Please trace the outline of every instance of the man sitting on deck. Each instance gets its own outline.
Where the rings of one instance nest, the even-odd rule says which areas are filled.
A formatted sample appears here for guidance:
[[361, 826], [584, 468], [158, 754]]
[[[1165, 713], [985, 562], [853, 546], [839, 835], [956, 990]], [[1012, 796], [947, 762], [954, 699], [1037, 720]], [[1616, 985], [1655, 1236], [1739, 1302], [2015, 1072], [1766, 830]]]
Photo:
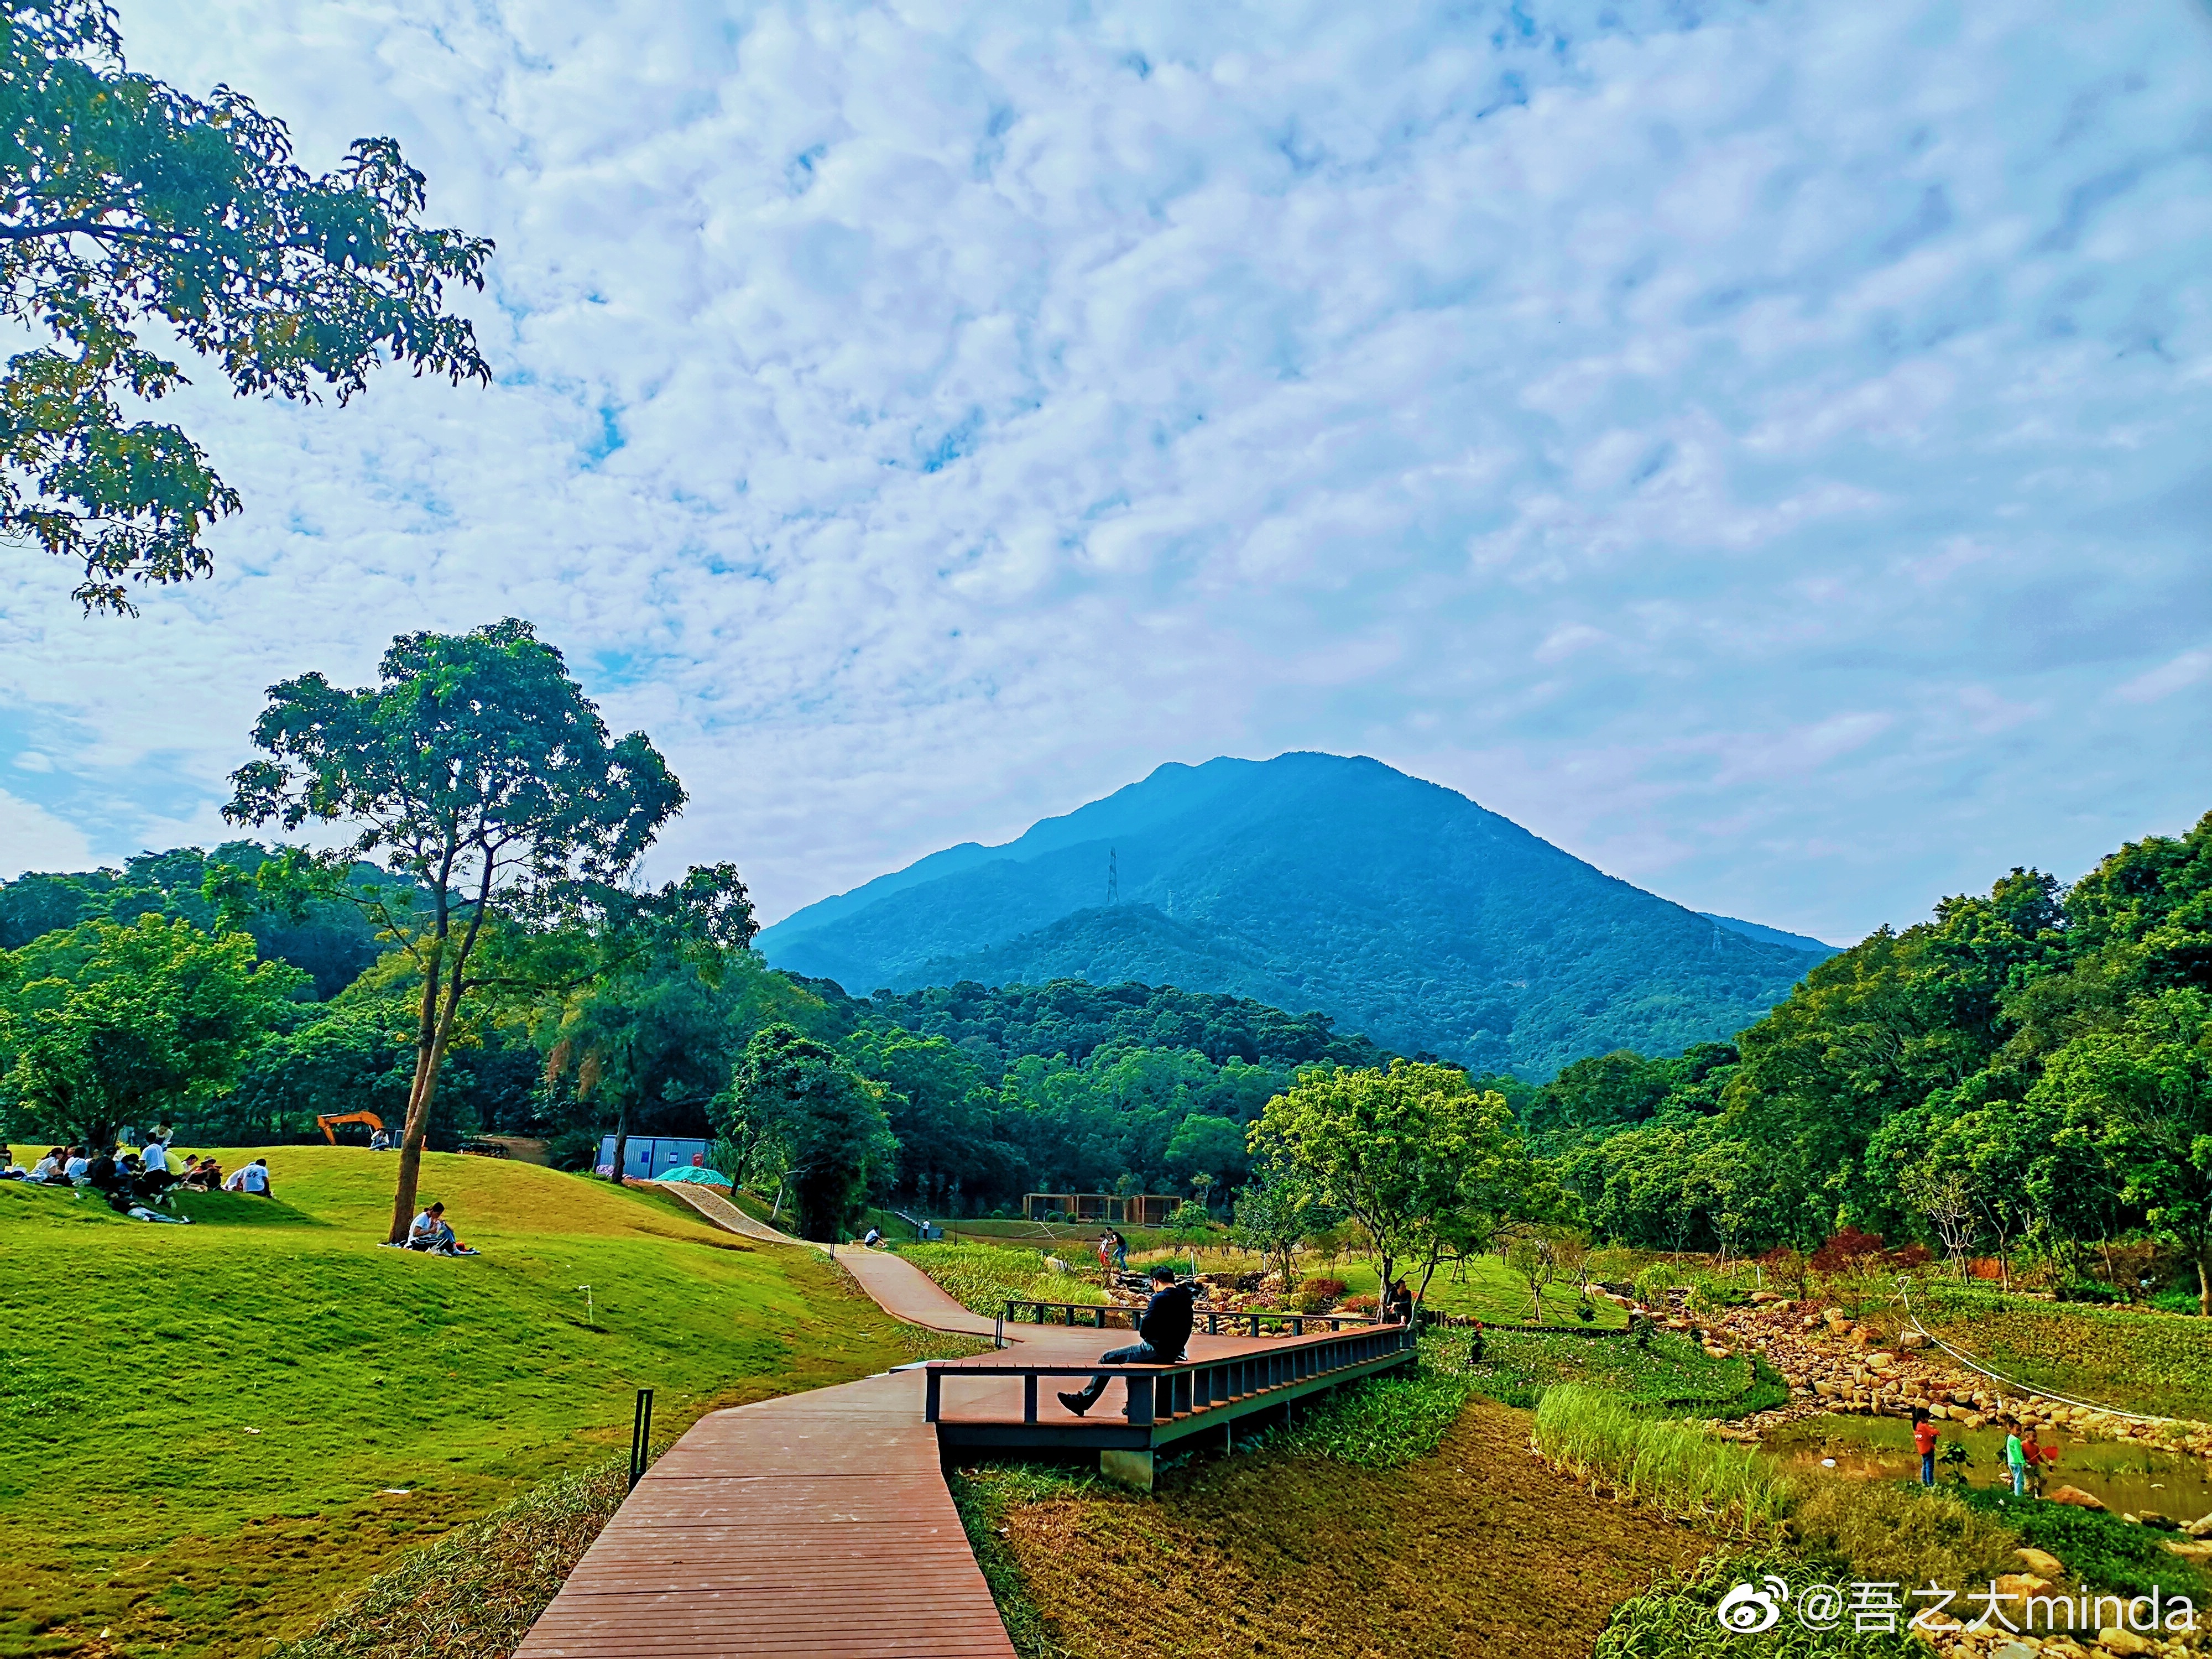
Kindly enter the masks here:
[[[1109, 1364], [1173, 1364], [1182, 1360], [1194, 1319], [1194, 1304], [1199, 1290], [1195, 1282], [1176, 1285], [1173, 1267], [1163, 1264], [1153, 1268], [1150, 1276], [1153, 1289], [1138, 1326], [1139, 1342], [1102, 1354], [1100, 1363]], [[1059, 1394], [1061, 1404], [1079, 1417], [1085, 1413], [1103, 1392], [1110, 1378], [1099, 1374], [1080, 1392]]]

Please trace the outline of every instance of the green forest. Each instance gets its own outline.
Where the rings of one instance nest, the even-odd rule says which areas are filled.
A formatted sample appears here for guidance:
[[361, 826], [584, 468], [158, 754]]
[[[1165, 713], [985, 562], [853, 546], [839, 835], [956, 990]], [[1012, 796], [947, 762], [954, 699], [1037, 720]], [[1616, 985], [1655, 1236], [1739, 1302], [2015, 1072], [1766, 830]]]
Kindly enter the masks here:
[[1886, 927], [1811, 970], [1781, 1006], [1727, 1043], [1705, 1043], [1664, 1058], [1619, 1050], [1568, 1066], [1525, 1105], [1524, 1121], [1598, 1234], [1626, 1243], [1673, 1250], [1812, 1249], [1844, 1227], [1921, 1243], [1953, 1258], [2039, 1256], [2075, 1283], [2120, 1280], [2110, 1246], [2126, 1239], [2156, 1253], [2131, 1288], [2185, 1268], [2187, 1300], [2212, 1308], [2212, 814], [2184, 836], [2125, 844], [2069, 887], [2036, 870], [2014, 868], [1984, 895], [1945, 898], [1929, 921], [1895, 932]]

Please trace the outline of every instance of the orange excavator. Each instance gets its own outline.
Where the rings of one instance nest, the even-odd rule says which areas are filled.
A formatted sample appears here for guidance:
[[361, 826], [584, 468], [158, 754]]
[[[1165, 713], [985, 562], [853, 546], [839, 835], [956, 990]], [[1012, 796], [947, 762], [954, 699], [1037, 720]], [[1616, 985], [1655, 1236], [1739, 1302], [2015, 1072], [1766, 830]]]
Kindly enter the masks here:
[[330, 1145], [336, 1146], [338, 1142], [334, 1129], [337, 1126], [359, 1124], [365, 1126], [373, 1133], [381, 1133], [384, 1127], [383, 1121], [374, 1113], [362, 1111], [339, 1115], [319, 1115], [315, 1121]]

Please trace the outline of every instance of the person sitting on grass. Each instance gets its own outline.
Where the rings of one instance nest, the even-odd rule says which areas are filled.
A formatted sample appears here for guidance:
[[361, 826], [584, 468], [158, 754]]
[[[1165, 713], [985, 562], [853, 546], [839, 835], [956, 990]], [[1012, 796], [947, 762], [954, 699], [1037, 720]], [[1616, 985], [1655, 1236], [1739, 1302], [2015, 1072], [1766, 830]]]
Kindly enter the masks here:
[[253, 1160], [234, 1171], [223, 1182], [222, 1190], [273, 1198], [273, 1188], [265, 1158]]
[[[1109, 1364], [1172, 1364], [1182, 1361], [1194, 1321], [1194, 1306], [1199, 1288], [1195, 1282], [1176, 1285], [1174, 1269], [1164, 1263], [1152, 1268], [1150, 1277], [1152, 1291], [1138, 1326], [1139, 1342], [1103, 1353], [1099, 1363]], [[1110, 1378], [1097, 1374], [1082, 1390], [1057, 1395], [1062, 1405], [1077, 1416], [1083, 1416], [1103, 1394]]]
[[444, 1205], [434, 1201], [416, 1215], [410, 1225], [406, 1246], [408, 1249], [450, 1256], [480, 1254], [460, 1243], [444, 1218]]
[[70, 1185], [67, 1176], [63, 1172], [66, 1153], [64, 1149], [57, 1147], [51, 1150], [33, 1169], [31, 1180], [44, 1184]]
[[64, 1178], [72, 1184], [82, 1182], [91, 1160], [84, 1150], [79, 1146], [68, 1149], [64, 1165]]
[[211, 1156], [188, 1161], [188, 1168], [182, 1184], [203, 1192], [213, 1192], [222, 1189], [226, 1177], [219, 1161]]

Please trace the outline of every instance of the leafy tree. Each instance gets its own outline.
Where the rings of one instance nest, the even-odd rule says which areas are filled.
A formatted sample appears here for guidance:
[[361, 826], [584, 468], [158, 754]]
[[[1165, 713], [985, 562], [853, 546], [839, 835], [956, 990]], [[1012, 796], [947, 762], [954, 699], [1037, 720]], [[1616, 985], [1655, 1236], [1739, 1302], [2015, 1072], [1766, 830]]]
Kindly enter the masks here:
[[705, 1127], [708, 1101], [726, 1079], [741, 1040], [721, 996], [723, 963], [717, 955], [683, 951], [665, 940], [659, 949], [620, 963], [555, 1005], [547, 1071], [556, 1077], [574, 1068], [579, 1098], [611, 1103], [615, 1115], [615, 1146], [611, 1180], [622, 1181], [630, 1127], [695, 1133]]
[[1209, 1186], [1217, 1179], [1233, 1186], [1242, 1180], [1249, 1162], [1243, 1127], [1230, 1119], [1202, 1112], [1194, 1112], [1185, 1116], [1169, 1140], [1163, 1154], [1169, 1170], [1188, 1180], [1202, 1173], [1209, 1176]]
[[773, 1024], [753, 1034], [734, 1068], [730, 1087], [712, 1107], [719, 1134], [733, 1141], [764, 1144], [791, 1183], [796, 1222], [803, 1236], [817, 1240], [836, 1240], [857, 1216], [871, 1180], [888, 1178], [898, 1151], [884, 1108], [882, 1086], [866, 1079], [834, 1048], [787, 1025]]
[[1534, 1130], [1565, 1125], [1583, 1131], [1600, 1131], [1616, 1125], [1632, 1125], [1650, 1118], [1667, 1097], [1674, 1078], [1667, 1061], [1650, 1059], [1626, 1049], [1619, 1050], [1576, 1061], [1563, 1068], [1531, 1103], [1528, 1122]]
[[468, 322], [443, 310], [448, 284], [481, 289], [489, 241], [421, 224], [426, 183], [389, 137], [358, 139], [334, 173], [313, 176], [294, 161], [286, 126], [226, 86], [204, 101], [125, 68], [113, 8], [103, 0], [7, 0], [0, 7], [0, 316], [53, 342], [14, 356], [0, 385], [0, 532], [82, 563], [86, 576], [74, 595], [89, 611], [131, 612], [124, 581], [184, 581], [212, 568], [201, 538], [209, 525], [241, 505], [199, 447], [178, 427], [128, 418], [125, 400], [158, 400], [185, 380], [179, 366], [142, 345], [137, 330], [153, 321], [218, 366], [238, 393], [313, 399], [325, 386], [344, 403], [386, 358], [453, 380], [491, 379]]
[[2192, 989], [2172, 989], [2140, 1006], [2123, 1032], [2091, 1034], [2076, 1039], [2052, 1056], [2030, 1100], [2056, 1107], [2069, 1129], [2119, 1176], [2123, 1200], [2139, 1207], [2154, 1235], [2186, 1256], [2197, 1270], [2200, 1313], [2212, 1316], [2212, 996]]
[[1536, 1167], [1501, 1095], [1476, 1091], [1458, 1068], [1400, 1060], [1386, 1070], [1310, 1069], [1290, 1091], [1272, 1100], [1249, 1133], [1250, 1148], [1266, 1165], [1295, 1183], [1305, 1201], [1340, 1213], [1366, 1231], [1387, 1288], [1401, 1263], [1419, 1267], [1419, 1299], [1442, 1258], [1474, 1237], [1488, 1238], [1505, 1221], [1559, 1219], [1564, 1208], [1560, 1193]]
[[1505, 1253], [1505, 1266], [1516, 1279], [1526, 1285], [1531, 1295], [1532, 1323], [1542, 1323], [1541, 1293], [1553, 1274], [1553, 1265], [1540, 1237], [1530, 1232], [1521, 1232], [1509, 1242]]
[[149, 1123], [204, 1099], [234, 1082], [250, 1049], [284, 1020], [306, 975], [283, 964], [256, 962], [251, 939], [240, 933], [211, 936], [185, 922], [149, 915], [126, 927], [100, 921], [41, 938], [21, 951], [0, 957], [0, 1056], [5, 1056], [4, 1096], [15, 1129], [61, 1138], [89, 1148], [112, 1146], [122, 1125]]
[[[248, 872], [269, 860], [268, 849], [249, 841], [221, 845], [211, 858], [196, 846], [138, 854], [121, 868], [65, 873], [33, 873], [0, 885], [0, 949], [15, 948], [46, 933], [98, 918], [125, 924], [147, 913], [185, 919], [206, 930], [225, 926], [219, 905], [204, 892], [210, 863]], [[236, 919], [264, 957], [288, 961], [313, 975], [318, 998], [333, 998], [373, 963], [379, 954], [374, 930], [350, 903], [324, 902], [307, 905], [295, 919], [263, 913]]]
[[[293, 906], [310, 897], [355, 901], [408, 956], [419, 976], [413, 1066], [389, 1237], [399, 1242], [412, 1215], [422, 1144], [440, 1074], [465, 1000], [488, 994], [535, 996], [611, 973], [659, 940], [688, 937], [711, 949], [742, 948], [754, 933], [749, 900], [732, 866], [700, 869], [655, 891], [631, 884], [638, 861], [685, 799], [682, 787], [642, 732], [614, 739], [556, 651], [526, 623], [510, 619], [459, 635], [422, 633], [398, 637], [380, 663], [379, 684], [348, 690], [313, 672], [273, 687], [252, 739], [270, 757], [238, 769], [225, 816], [237, 823], [346, 824], [354, 833], [343, 847], [320, 854], [294, 850], [253, 872], [252, 894]], [[374, 862], [391, 879], [362, 883], [356, 862]], [[243, 903], [244, 883], [233, 881], [228, 899]]]
[[851, 1035], [842, 1050], [862, 1074], [881, 1084], [890, 1127], [899, 1146], [892, 1194], [928, 1210], [956, 1212], [968, 1202], [982, 1206], [1018, 1198], [1028, 1166], [1017, 1149], [999, 1137], [996, 1116], [997, 1091], [975, 1058], [945, 1038], [894, 1029], [870, 1028]]
[[1233, 1208], [1232, 1234], [1237, 1242], [1276, 1266], [1285, 1294], [1293, 1285], [1293, 1255], [1312, 1225], [1311, 1212], [1291, 1178], [1281, 1172], [1269, 1170], [1238, 1192]]
[[406, 1104], [411, 1048], [404, 1031], [393, 1031], [374, 1010], [349, 1008], [271, 1036], [252, 1053], [232, 1091], [191, 1115], [230, 1141], [246, 1144], [306, 1133], [317, 1115], [370, 1111], [389, 1125], [399, 1123]]

